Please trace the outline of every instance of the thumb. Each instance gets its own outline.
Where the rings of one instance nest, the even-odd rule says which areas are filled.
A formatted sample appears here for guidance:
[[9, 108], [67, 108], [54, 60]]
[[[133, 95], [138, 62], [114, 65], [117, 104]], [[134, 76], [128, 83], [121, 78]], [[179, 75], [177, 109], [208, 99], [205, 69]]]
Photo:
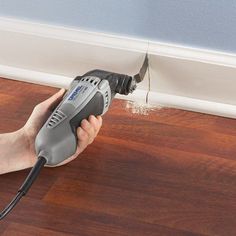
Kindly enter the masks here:
[[66, 90], [63, 88], [61, 89], [56, 93], [43, 102], [42, 103], [42, 104], [45, 108], [47, 110], [52, 110], [50, 111], [54, 110], [54, 109], [60, 102], [61, 101]]

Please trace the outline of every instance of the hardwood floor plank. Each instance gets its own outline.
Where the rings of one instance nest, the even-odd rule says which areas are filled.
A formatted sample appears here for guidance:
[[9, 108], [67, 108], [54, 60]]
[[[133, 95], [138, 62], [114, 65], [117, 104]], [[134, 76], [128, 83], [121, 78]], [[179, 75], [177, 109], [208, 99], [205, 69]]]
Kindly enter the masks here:
[[29, 236], [27, 235], [43, 236], [47, 235], [54, 236], [72, 236], [76, 234], [70, 234], [58, 232], [54, 230], [49, 230], [32, 226], [27, 225], [23, 224], [15, 223], [11, 223], [7, 228], [2, 235], [3, 236]]
[[206, 153], [210, 155], [214, 155], [223, 157], [227, 159], [231, 159], [235, 160], [236, 146], [234, 145], [236, 142], [236, 136], [228, 135], [219, 133], [211, 132], [207, 130], [198, 130], [191, 128], [183, 128], [178, 126], [172, 125], [163, 124], [158, 122], [150, 121], [136, 120], [135, 125], [132, 120], [121, 116], [118, 117], [114, 116], [104, 117], [104, 126], [101, 134], [110, 137], [119, 139], [135, 141], [139, 143], [146, 143], [150, 145], [157, 146], [166, 147], [196, 153]]
[[[76, 208], [54, 203], [49, 204], [38, 200], [33, 200], [27, 197], [22, 201], [24, 205], [18, 205], [17, 208], [18, 213], [12, 213], [7, 219], [23, 226], [26, 224], [30, 226], [62, 233], [66, 234], [85, 235], [99, 235], [97, 236], [123, 235], [127, 236], [131, 235], [135, 235], [139, 236], [148, 235], [152, 236], [157, 235], [162, 235], [167, 236], [171, 235], [182, 236], [200, 236], [203, 234], [197, 234], [182, 230], [174, 229], [156, 224], [150, 224], [125, 217], [119, 217], [109, 214], [100, 213], [95, 211], [85, 210], [82, 208]], [[25, 217], [21, 217], [23, 213]]]
[[184, 127], [194, 128], [199, 130], [203, 130], [214, 131], [220, 133], [235, 135], [236, 133], [236, 120], [234, 119], [217, 116], [211, 115], [207, 115], [200, 113], [171, 108], [165, 108], [153, 109], [151, 108], [147, 110], [147, 115], [142, 115], [141, 117], [139, 112], [135, 113], [132, 112], [132, 107], [138, 106], [133, 102], [127, 102], [121, 103], [117, 100], [113, 101], [114, 107], [110, 112], [111, 115], [115, 115], [119, 114], [119, 110], [122, 110], [122, 114], [123, 114], [128, 118], [136, 118], [143, 120], [153, 121], [166, 124]]

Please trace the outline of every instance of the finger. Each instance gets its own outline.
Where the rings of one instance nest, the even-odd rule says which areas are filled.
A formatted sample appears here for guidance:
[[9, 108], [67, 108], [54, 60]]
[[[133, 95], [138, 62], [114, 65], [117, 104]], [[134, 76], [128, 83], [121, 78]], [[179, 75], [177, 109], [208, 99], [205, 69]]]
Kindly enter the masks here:
[[96, 118], [95, 116], [91, 115], [88, 120], [93, 127], [95, 131], [95, 137], [96, 137], [101, 127], [101, 118]]
[[97, 116], [98, 122], [99, 120], [100, 128], [102, 125], [102, 116], [98, 115], [100, 116]]
[[79, 151], [83, 152], [82, 151], [87, 147], [89, 141], [89, 137], [87, 132], [85, 131], [84, 131], [80, 126], [77, 130], [78, 143], [78, 147]]
[[82, 120], [81, 124], [81, 128], [85, 131], [87, 132], [89, 139], [89, 143], [90, 145], [93, 141], [95, 137], [95, 132], [94, 127], [90, 124], [88, 120], [84, 119], [85, 120]]
[[97, 133], [97, 135], [102, 125], [102, 117], [101, 116], [97, 116], [98, 124], [99, 124], [99, 128]]
[[81, 128], [86, 132], [87, 132], [89, 139], [88, 143], [91, 144], [93, 142], [95, 135], [95, 131], [94, 127], [90, 124], [88, 120], [84, 119], [81, 123]]
[[63, 89], [61, 89], [56, 93], [43, 102], [42, 103], [43, 107], [44, 105], [47, 110], [51, 110], [55, 109], [55, 108], [60, 102], [61, 101], [66, 90], [62, 88]]

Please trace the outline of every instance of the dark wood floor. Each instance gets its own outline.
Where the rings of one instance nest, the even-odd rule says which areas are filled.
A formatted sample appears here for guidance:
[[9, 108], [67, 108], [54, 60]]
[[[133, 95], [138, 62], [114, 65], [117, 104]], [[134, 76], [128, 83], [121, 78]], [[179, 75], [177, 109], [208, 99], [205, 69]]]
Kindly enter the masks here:
[[[133, 114], [124, 101], [115, 100], [105, 117], [102, 130], [94, 143], [86, 149], [80, 158], [65, 166], [51, 169], [46, 167], [28, 194], [8, 217], [0, 223], [0, 234], [5, 235], [99, 235], [103, 236], [120, 235], [134, 236], [165, 235], [171, 236], [186, 235], [220, 235], [227, 236], [236, 235], [236, 120], [173, 109], [158, 109], [150, 111], [148, 115]], [[58, 89], [8, 80], [0, 79], [0, 132], [9, 132], [20, 128], [24, 123], [35, 105], [57, 91]], [[4, 207], [13, 196], [28, 172], [27, 170], [0, 176], [0, 208]]]

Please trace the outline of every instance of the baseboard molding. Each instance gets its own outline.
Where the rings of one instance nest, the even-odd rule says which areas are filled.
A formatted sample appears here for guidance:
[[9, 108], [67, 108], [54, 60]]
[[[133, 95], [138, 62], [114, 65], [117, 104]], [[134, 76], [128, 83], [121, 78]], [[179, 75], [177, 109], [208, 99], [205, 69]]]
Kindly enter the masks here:
[[158, 104], [164, 107], [168, 107], [182, 109], [186, 110], [193, 111], [210, 114], [215, 115], [232, 118], [236, 118], [236, 106], [234, 105], [220, 103], [207, 101], [205, 100], [195, 99], [188, 97], [178, 96], [167, 94], [155, 92], [151, 92], [149, 93], [150, 105], [156, 106], [154, 105]]
[[[70, 84], [74, 78], [58, 75], [41, 72], [23, 69], [9, 66], [6, 66], [0, 65], [0, 77], [4, 78], [17, 80], [26, 82], [31, 83], [45, 85], [53, 87], [62, 88], [68, 88]], [[147, 91], [143, 89], [136, 89], [133, 93], [129, 95], [128, 99], [132, 101], [135, 101], [143, 104], [144, 103], [146, 102]], [[127, 97], [125, 96], [120, 95], [116, 95], [117, 98], [122, 99], [127, 99]]]
[[150, 66], [149, 74], [139, 86], [137, 91], [132, 95], [125, 98], [131, 100], [144, 102], [148, 101], [151, 105], [162, 105], [230, 117], [236, 117], [236, 55], [227, 53], [180, 46], [119, 36], [86, 31], [70, 28], [42, 24], [4, 18], [0, 18], [0, 76], [2, 77], [58, 87], [67, 87], [73, 78], [90, 70], [97, 68], [123, 73], [134, 74], [138, 71], [146, 52], [149, 54]]
[[25, 69], [15, 67], [0, 65], [0, 77], [5, 78], [17, 80], [21, 81], [25, 81], [30, 83], [34, 83], [44, 85], [55, 87], [68, 88], [69, 84], [74, 79], [69, 77], [59, 75], [36, 71]]

